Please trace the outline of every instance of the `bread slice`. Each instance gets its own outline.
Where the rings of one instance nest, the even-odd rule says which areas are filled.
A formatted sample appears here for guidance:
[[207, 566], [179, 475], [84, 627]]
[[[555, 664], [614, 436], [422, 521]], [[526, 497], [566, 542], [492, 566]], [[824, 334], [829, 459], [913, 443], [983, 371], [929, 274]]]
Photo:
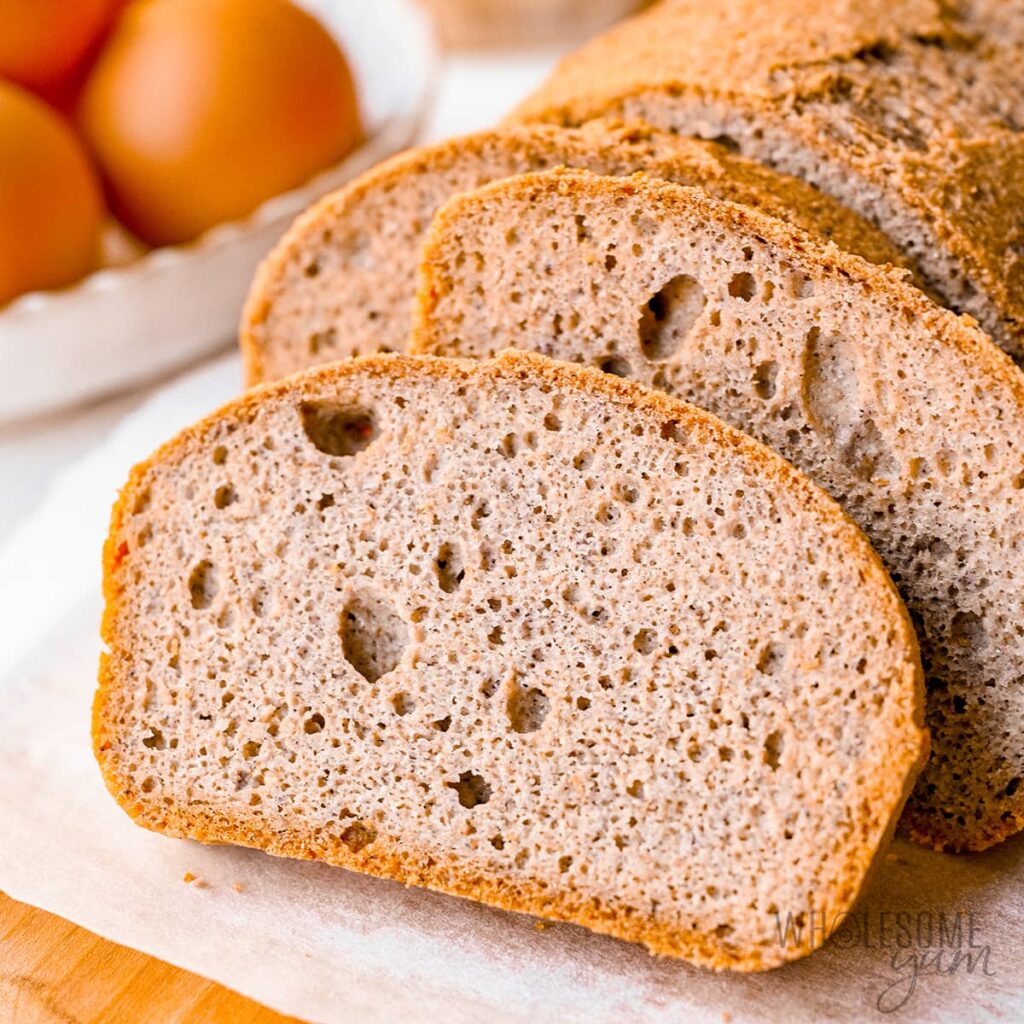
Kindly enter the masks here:
[[450, 196], [512, 174], [567, 165], [612, 174], [646, 173], [689, 184], [701, 184], [716, 195], [751, 204], [827, 238], [878, 263], [903, 261], [896, 248], [881, 233], [814, 188], [732, 154], [721, 146], [673, 137], [667, 133], [595, 123], [582, 130], [561, 130], [542, 126], [473, 135], [401, 154], [325, 199], [300, 218], [262, 266], [253, 285], [240, 328], [247, 383], [253, 384], [346, 356], [404, 349], [409, 327], [420, 240], [437, 208]]
[[970, 313], [1012, 356], [1024, 357], [1024, 133], [1024, 5], [1018, 0], [831, 0], [810, 4], [802, 0], [670, 0], [620, 25], [565, 59], [547, 82], [515, 112], [513, 119], [575, 125], [597, 116], [639, 118], [659, 128], [705, 137], [728, 139], [741, 153], [811, 182], [876, 224], [915, 262], [929, 288], [955, 311]]
[[843, 912], [854, 899], [905, 798], [926, 745], [917, 646], [902, 603], [866, 539], [832, 501], [774, 453], [700, 411], [638, 385], [532, 356], [511, 354], [487, 363], [381, 356], [345, 361], [252, 392], [179, 436], [133, 472], [116, 506], [106, 553], [106, 655], [94, 709], [95, 749], [111, 792], [139, 823], [164, 833], [315, 859], [607, 932], [712, 967], [760, 970], [809, 951], [780, 944], [776, 913]]
[[1024, 377], [980, 331], [934, 304], [895, 276], [754, 211], [711, 199], [695, 190], [650, 182], [553, 173], [506, 180], [453, 200], [440, 211], [426, 243], [415, 351], [481, 357], [506, 344], [603, 367], [693, 401], [777, 449], [833, 495], [864, 528], [896, 579], [919, 628], [929, 689], [928, 717], [934, 753], [904, 813], [904, 825], [916, 839], [940, 847], [979, 850], [1024, 827], [1024, 738], [1024, 634], [1014, 610], [1024, 605]]

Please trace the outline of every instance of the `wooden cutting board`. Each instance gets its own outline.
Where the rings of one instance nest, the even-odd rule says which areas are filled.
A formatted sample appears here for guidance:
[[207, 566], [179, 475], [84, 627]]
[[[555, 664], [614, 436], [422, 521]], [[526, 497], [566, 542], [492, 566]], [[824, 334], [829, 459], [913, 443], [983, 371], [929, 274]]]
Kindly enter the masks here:
[[5, 1024], [240, 1024], [301, 1024], [294, 1018], [286, 1018], [208, 980], [131, 949], [111, 943], [60, 918], [12, 900], [0, 892], [0, 1020]]

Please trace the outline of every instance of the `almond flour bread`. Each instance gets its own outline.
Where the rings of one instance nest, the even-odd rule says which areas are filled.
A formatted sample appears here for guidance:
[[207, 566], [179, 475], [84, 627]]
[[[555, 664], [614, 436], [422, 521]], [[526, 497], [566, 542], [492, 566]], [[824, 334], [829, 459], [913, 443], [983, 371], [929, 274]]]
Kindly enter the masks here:
[[559, 130], [544, 126], [478, 134], [401, 154], [372, 170], [347, 187], [321, 201], [301, 217], [262, 266], [253, 285], [240, 328], [247, 383], [253, 384], [346, 356], [405, 349], [420, 241], [435, 211], [449, 196], [513, 174], [568, 165], [616, 175], [642, 171], [679, 182], [702, 185], [714, 194], [759, 207], [875, 261], [900, 263], [902, 258], [886, 237], [835, 201], [803, 183], [733, 155], [722, 147], [644, 129], [593, 123], [583, 130]]
[[485, 363], [381, 356], [338, 363], [252, 392], [181, 435], [134, 470], [115, 508], [106, 554], [105, 656], [95, 706], [94, 743], [109, 789], [139, 823], [170, 835], [253, 846], [281, 855], [311, 858], [593, 928], [714, 968], [763, 969], [809, 951], [780, 947], [775, 912], [843, 911], [854, 899], [904, 800], [925, 749], [920, 670], [913, 631], [898, 595], [863, 535], [829, 498], [778, 456], [703, 412], [630, 382], [521, 353]]
[[758, 213], [675, 185], [554, 172], [509, 179], [453, 200], [441, 210], [427, 239], [414, 351], [480, 356], [509, 344], [627, 375], [694, 402], [774, 447], [834, 496], [866, 531], [901, 589], [921, 636], [933, 754], [908, 804], [903, 825], [916, 839], [940, 848], [983, 849], [1024, 826], [1024, 738], [1024, 630], [1015, 611], [1024, 605], [1024, 377], [980, 331], [936, 306], [890, 271], [872, 266]]
[[546, 83], [518, 109], [514, 119], [579, 124], [599, 115], [636, 118], [679, 133], [726, 139], [744, 154], [813, 183], [883, 229], [920, 270], [927, 286], [955, 311], [973, 314], [998, 343], [1019, 359], [1024, 353], [1024, 4], [1019, 0], [780, 0], [672, 0], [618, 26], [566, 59]]

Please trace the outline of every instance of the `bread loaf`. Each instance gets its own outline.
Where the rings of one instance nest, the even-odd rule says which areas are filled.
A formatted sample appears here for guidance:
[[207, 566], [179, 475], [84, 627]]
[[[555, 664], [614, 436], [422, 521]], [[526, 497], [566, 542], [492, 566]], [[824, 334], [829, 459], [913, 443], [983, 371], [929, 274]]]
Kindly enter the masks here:
[[628, 174], [639, 170], [682, 183], [702, 185], [714, 194], [754, 205], [878, 262], [902, 262], [902, 258], [885, 236], [827, 196], [799, 181], [733, 155], [723, 147], [643, 129], [593, 123], [585, 129], [564, 131], [542, 126], [473, 135], [400, 154], [319, 203], [301, 217], [262, 266], [253, 285], [240, 328], [247, 382], [253, 384], [346, 356], [404, 349], [408, 332], [420, 240], [437, 208], [450, 196], [515, 173], [567, 165], [613, 174]]
[[842, 913], [855, 899], [905, 797], [924, 752], [921, 679], [913, 631], [895, 590], [863, 535], [829, 498], [774, 453], [703, 412], [635, 384], [528, 355], [510, 354], [490, 363], [387, 356], [341, 362], [251, 392], [176, 438], [134, 470], [116, 505], [106, 552], [105, 654], [94, 710], [94, 745], [110, 791], [139, 823], [168, 835], [253, 846], [279, 855], [310, 858], [596, 929], [711, 967], [762, 970], [809, 951], [780, 943], [777, 914]]
[[1016, 357], [1024, 355], [1024, 85], [1024, 4], [1017, 0], [775, 0], [669, 0], [607, 32], [564, 60], [546, 83], [516, 111], [513, 120], [577, 125], [600, 115], [641, 119], [659, 128], [727, 141], [745, 155], [811, 182], [881, 228], [919, 269], [927, 286], [956, 311], [972, 314], [999, 344]]
[[900, 588], [919, 629], [929, 689], [928, 716], [934, 752], [908, 804], [903, 824], [915, 838], [940, 848], [982, 849], [1024, 827], [1024, 737], [1024, 634], [1014, 610], [1024, 605], [1024, 377], [977, 328], [936, 306], [896, 276], [758, 213], [675, 185], [568, 173], [511, 178], [454, 199], [440, 211], [426, 242], [414, 351], [481, 357], [506, 344], [596, 366], [666, 390], [704, 407], [777, 449], [837, 499], [869, 535]]

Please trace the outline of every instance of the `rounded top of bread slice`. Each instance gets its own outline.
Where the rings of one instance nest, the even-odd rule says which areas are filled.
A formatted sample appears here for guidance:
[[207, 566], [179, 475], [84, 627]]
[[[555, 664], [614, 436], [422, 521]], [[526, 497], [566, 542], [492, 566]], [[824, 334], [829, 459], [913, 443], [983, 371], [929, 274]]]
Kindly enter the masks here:
[[345, 361], [254, 390], [182, 434], [134, 470], [115, 508], [106, 557], [105, 658], [95, 707], [94, 742], [109, 788], [140, 823], [174, 834], [307, 856], [549, 917], [571, 920], [705, 965], [743, 969], [770, 967], [809, 950], [780, 944], [778, 915], [840, 912], [852, 905], [903, 801], [926, 746], [916, 639], [900, 599], [868, 542], [834, 502], [776, 454], [700, 410], [629, 382], [523, 353], [484, 362], [394, 356]]
[[320, 201], [300, 217], [261, 266], [250, 291], [240, 329], [246, 379], [251, 385], [345, 356], [404, 350], [409, 329], [419, 243], [438, 207], [453, 195], [510, 175], [565, 165], [616, 175], [639, 171], [681, 183], [699, 185], [716, 195], [755, 206], [879, 263], [908, 264], [883, 233], [830, 197], [801, 181], [729, 152], [726, 147], [636, 126], [597, 121], [581, 129], [562, 129], [541, 125], [482, 132], [401, 153]]
[[1024, 603], [1024, 578], [1018, 570], [1024, 538], [1024, 376], [970, 321], [941, 309], [895, 274], [840, 251], [761, 213], [671, 184], [560, 171], [508, 179], [454, 199], [438, 213], [425, 245], [413, 351], [484, 358], [506, 344], [600, 367], [670, 391], [711, 411], [780, 451], [835, 497], [866, 530], [895, 578], [918, 625], [930, 685], [928, 711], [934, 753], [909, 803], [903, 822], [917, 839], [941, 847], [982, 849], [1024, 826], [1024, 746], [1022, 742], [1024, 637], [1010, 610]]

